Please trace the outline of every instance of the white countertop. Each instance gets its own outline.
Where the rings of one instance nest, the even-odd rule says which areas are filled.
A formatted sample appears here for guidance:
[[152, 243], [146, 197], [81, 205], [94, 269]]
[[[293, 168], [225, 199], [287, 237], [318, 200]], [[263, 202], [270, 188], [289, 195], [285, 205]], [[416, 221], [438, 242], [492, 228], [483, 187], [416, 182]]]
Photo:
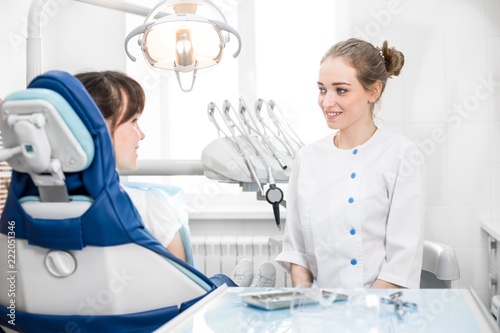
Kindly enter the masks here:
[[[340, 302], [312, 315], [306, 311], [302, 315], [292, 312], [290, 308], [268, 311], [248, 306], [241, 297], [247, 292], [270, 291], [271, 289], [260, 288], [229, 288], [222, 286], [205, 297], [161, 327], [156, 332], [181, 332], [185, 333], [205, 331], [218, 332], [254, 331], [263, 332], [287, 332], [301, 329], [306, 324], [309, 332], [341, 331], [346, 332], [367, 332], [367, 328], [384, 329], [391, 332], [422, 332], [431, 333], [454, 332], [458, 333], [483, 332], [493, 333], [498, 331], [493, 318], [478, 298], [476, 293], [471, 289], [407, 289], [403, 291], [404, 300], [416, 304], [416, 311], [407, 313], [402, 320], [391, 313], [393, 308], [380, 307], [382, 315], [377, 321], [358, 320], [366, 316], [367, 311], [359, 301], [361, 291], [345, 291], [353, 297], [348, 303]], [[372, 289], [370, 295], [386, 296], [394, 290]], [[360, 311], [352, 311], [357, 303]], [[281, 289], [272, 289], [275, 292]]]
[[500, 219], [487, 219], [485, 220], [481, 220], [480, 223], [482, 229], [484, 230], [491, 236], [497, 240], [500, 240]]

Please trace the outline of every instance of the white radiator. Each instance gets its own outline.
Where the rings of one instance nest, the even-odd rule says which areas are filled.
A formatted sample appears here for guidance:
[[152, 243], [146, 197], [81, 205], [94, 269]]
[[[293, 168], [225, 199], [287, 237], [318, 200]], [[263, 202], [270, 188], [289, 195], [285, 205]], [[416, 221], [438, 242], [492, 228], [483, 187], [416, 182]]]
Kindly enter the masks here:
[[220, 272], [232, 278], [233, 269], [240, 260], [245, 258], [254, 262], [254, 271], [261, 262], [267, 260], [273, 262], [276, 268], [277, 273], [276, 280], [276, 287], [291, 287], [289, 275], [273, 260], [278, 254], [279, 248], [270, 244], [268, 236], [192, 236], [192, 240], [193, 253], [197, 268], [209, 277]]

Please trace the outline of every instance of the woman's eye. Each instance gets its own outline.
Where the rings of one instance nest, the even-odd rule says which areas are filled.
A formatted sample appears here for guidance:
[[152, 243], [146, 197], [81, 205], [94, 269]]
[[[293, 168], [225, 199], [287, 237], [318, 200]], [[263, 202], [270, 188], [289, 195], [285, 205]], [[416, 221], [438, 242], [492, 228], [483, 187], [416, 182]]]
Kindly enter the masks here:
[[326, 89], [321, 87], [319, 87], [319, 93], [322, 94], [326, 93]]
[[343, 94], [347, 92], [347, 90], [342, 88], [337, 88], [337, 93], [339, 94]]

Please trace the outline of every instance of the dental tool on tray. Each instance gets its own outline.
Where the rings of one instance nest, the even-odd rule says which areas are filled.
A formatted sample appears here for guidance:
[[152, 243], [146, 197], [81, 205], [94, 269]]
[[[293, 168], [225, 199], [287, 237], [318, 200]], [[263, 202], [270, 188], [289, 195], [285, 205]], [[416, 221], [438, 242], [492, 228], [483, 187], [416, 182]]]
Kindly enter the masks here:
[[[270, 162], [268, 158], [268, 154], [264, 150], [264, 149], [261, 145], [255, 138], [251, 136], [248, 129], [245, 125], [245, 121], [241, 116], [241, 114], [236, 111], [229, 100], [225, 100], [223, 106], [223, 113], [230, 126], [234, 129], [235, 127], [240, 133], [241, 137], [245, 139], [253, 149], [253, 153], [264, 165], [268, 174], [268, 180], [269, 178], [269, 168]], [[239, 126], [235, 123], [231, 116], [231, 112], [235, 115], [238, 121]], [[261, 189], [261, 195], [264, 195], [264, 191]], [[259, 181], [260, 185], [260, 179]]]
[[[253, 111], [248, 108], [242, 96], [240, 96], [239, 101], [239, 113], [242, 122], [248, 129], [247, 135], [250, 136], [252, 131], [256, 134], [256, 139], [261, 139], [264, 145], [271, 151], [272, 155], [278, 162], [282, 169], [286, 169], [287, 165], [283, 162], [278, 153], [275, 147], [272, 143], [261, 130]], [[248, 114], [250, 121], [244, 116]], [[261, 156], [264, 157], [261, 152]]]
[[[302, 142], [292, 129], [280, 111], [273, 99], [268, 102], [262, 99], [258, 99], [255, 103], [255, 113], [257, 118], [264, 128], [264, 134], [266, 134], [266, 129], [281, 143], [291, 157], [293, 158], [299, 149], [305, 145]], [[261, 113], [261, 109], [264, 104], [266, 105], [268, 118], [272, 121], [275, 128], [274, 131], [265, 120]], [[276, 108], [277, 112], [274, 112]]]
[[[264, 101], [255, 103], [255, 109], [249, 108], [244, 99], [240, 96], [238, 110], [235, 109], [229, 100], [224, 101], [222, 111], [212, 102], [208, 104], [207, 111], [209, 119], [217, 129], [219, 139], [215, 140], [206, 147], [202, 154], [202, 161], [206, 176], [221, 181], [239, 181], [244, 190], [249, 187], [249, 181], [257, 186], [257, 199], [264, 199], [273, 206], [273, 211], [277, 227], [281, 230], [280, 225], [280, 216], [279, 205], [286, 207], [283, 192], [275, 183], [279, 182], [288, 182], [290, 171], [289, 165], [292, 165], [295, 152], [301, 147], [295, 138], [285, 138], [290, 134], [283, 129], [284, 125], [276, 125], [279, 121], [268, 103]], [[269, 117], [264, 120], [259, 110], [265, 102], [267, 106]], [[264, 191], [263, 183], [269, 183], [268, 190]], [[250, 178], [246, 178], [243, 174], [250, 172]], [[221, 124], [225, 125], [227, 132], [222, 129]], [[222, 122], [216, 121], [216, 117], [221, 118]]]
[[[244, 99], [240, 96], [238, 119], [242, 125], [247, 125], [247, 130], [244, 134], [254, 147], [258, 154], [262, 159], [267, 168], [267, 173], [269, 188], [266, 192], [265, 197], [267, 202], [269, 202], [273, 207], [274, 218], [276, 222], [276, 226], [281, 230], [279, 205], [283, 200], [283, 192], [280, 188], [276, 186], [276, 182], [273, 175], [273, 169], [270, 167], [271, 163], [268, 159], [266, 154], [263, 150], [266, 146], [271, 151], [272, 155], [278, 162], [281, 168], [285, 171], [288, 167], [281, 159], [276, 149], [269, 139], [261, 132], [255, 116], [252, 116], [252, 111], [247, 106]], [[251, 134], [252, 131], [258, 135], [254, 138]], [[251, 123], [245, 117], [248, 113]], [[264, 142], [262, 143], [258, 140], [259, 138]]]
[[[220, 133], [224, 134], [226, 138], [230, 138], [234, 144], [238, 152], [243, 159], [250, 173], [252, 178], [258, 187], [260, 192], [264, 193], [262, 186], [254, 167], [251, 161], [251, 157], [252, 152], [249, 151], [248, 146], [241, 141], [246, 138], [237, 135], [235, 130], [242, 131], [231, 119], [226, 112], [221, 113], [219, 108], [212, 102], [208, 104], [207, 110], [210, 121], [212, 122], [217, 129], [220, 136]], [[218, 123], [215, 118], [214, 112], [216, 108], [226, 125], [230, 133], [230, 135], [223, 131]], [[224, 101], [224, 109], [228, 108], [229, 101]]]

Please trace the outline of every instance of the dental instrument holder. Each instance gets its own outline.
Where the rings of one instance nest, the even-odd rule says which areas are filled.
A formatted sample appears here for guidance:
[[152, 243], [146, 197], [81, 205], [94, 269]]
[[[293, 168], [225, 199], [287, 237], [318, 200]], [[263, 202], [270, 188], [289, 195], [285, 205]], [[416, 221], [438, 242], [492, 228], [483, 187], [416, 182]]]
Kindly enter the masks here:
[[[262, 148], [267, 148], [283, 170], [287, 170], [287, 165], [283, 161], [279, 155], [276, 149], [269, 139], [265, 136], [265, 127], [260, 128], [259, 125], [260, 124], [257, 119], [256, 111], [248, 108], [242, 96], [240, 96], [239, 101], [239, 108], [240, 122], [242, 126], [246, 126], [248, 137], [253, 133], [262, 140]], [[258, 154], [261, 158], [265, 160], [265, 155], [260, 148], [254, 145], [256, 150]], [[268, 167], [268, 173], [272, 173], [272, 169]], [[248, 114], [248, 118], [244, 116]], [[267, 161], [266, 164], [270, 164]]]
[[[239, 108], [237, 112], [229, 100], [225, 100], [223, 106], [223, 113], [214, 102], [210, 102], [207, 107], [207, 112], [209, 119], [216, 128], [219, 138], [221, 133], [234, 144], [234, 147], [250, 173], [250, 179], [254, 181], [239, 181], [243, 191], [256, 191], [258, 200], [265, 200], [272, 205], [276, 224], [281, 231], [279, 205], [281, 205], [286, 208], [286, 202], [282, 199], [284, 198], [283, 191], [277, 187], [273, 172], [273, 165], [276, 161], [282, 170], [287, 170], [287, 164], [282, 160], [273, 144], [266, 136], [265, 129], [267, 128], [258, 120], [258, 116], [246, 104], [242, 96], [239, 97]], [[259, 175], [251, 158], [257, 158], [259, 162], [265, 166], [269, 187], [266, 192], [263, 187], [267, 183], [260, 182], [264, 175]], [[216, 112], [217, 111], [228, 131], [227, 133], [223, 130], [215, 118]], [[287, 149], [288, 157], [294, 157], [289, 155], [291, 150]], [[235, 117], [234, 121], [231, 115]]]
[[[304, 144], [290, 126], [273, 100], [266, 101], [262, 99], [258, 99], [255, 103], [254, 110], [256, 118], [259, 120], [263, 127], [263, 131], [266, 132], [266, 129], [280, 142], [285, 149], [288, 155], [293, 158], [299, 149], [304, 146]], [[264, 103], [267, 107], [267, 115], [276, 129], [273, 129], [266, 123], [261, 114], [261, 110]]]
[[[265, 153], [265, 146], [270, 151], [283, 170], [287, 170], [287, 165], [282, 161], [276, 149], [273, 145], [267, 138], [259, 127], [259, 124], [251, 109], [248, 108], [242, 96], [239, 97], [239, 108], [238, 113], [236, 113], [239, 123], [243, 130], [242, 132], [254, 148], [256, 153], [262, 160], [267, 167], [269, 188], [265, 194], [266, 201], [273, 206], [273, 212], [278, 230], [281, 231], [279, 205], [283, 198], [283, 191], [277, 187], [269, 161]], [[252, 137], [252, 132], [264, 142], [262, 144]], [[258, 178], [254, 178], [256, 182], [260, 185]], [[261, 194], [264, 194], [262, 190], [261, 188]], [[248, 114], [248, 118], [244, 117]]]
[[266, 192], [266, 199], [273, 207], [273, 211], [275, 219], [276, 225], [281, 232], [280, 220], [280, 216], [279, 205], [283, 200], [284, 195], [281, 189], [276, 186], [275, 181], [272, 175], [271, 169], [272, 168], [268, 167], [269, 183], [269, 188]]

